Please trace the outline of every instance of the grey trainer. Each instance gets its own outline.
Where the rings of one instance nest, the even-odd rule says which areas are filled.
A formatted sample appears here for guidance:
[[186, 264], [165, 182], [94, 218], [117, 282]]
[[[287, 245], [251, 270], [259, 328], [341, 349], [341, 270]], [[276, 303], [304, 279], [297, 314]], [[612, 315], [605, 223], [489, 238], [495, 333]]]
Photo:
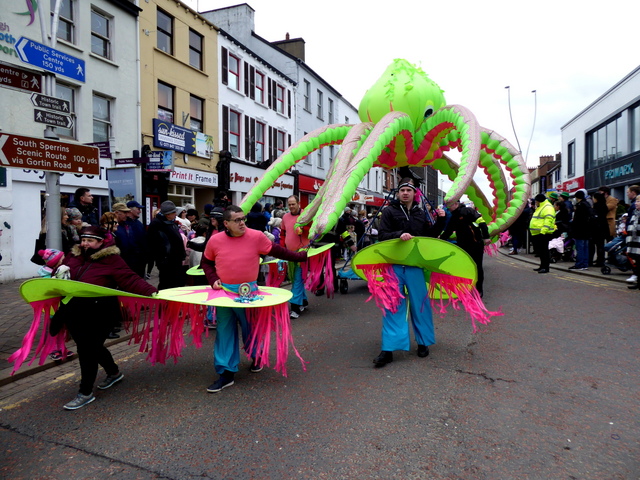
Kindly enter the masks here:
[[98, 384], [97, 388], [104, 390], [109, 388], [124, 378], [124, 376], [122, 373], [118, 372], [117, 374], [108, 376], [99, 384]]
[[71, 410], [75, 410], [80, 408], [94, 401], [95, 397], [92, 393], [88, 395], [79, 394], [71, 401], [64, 405], [63, 409]]

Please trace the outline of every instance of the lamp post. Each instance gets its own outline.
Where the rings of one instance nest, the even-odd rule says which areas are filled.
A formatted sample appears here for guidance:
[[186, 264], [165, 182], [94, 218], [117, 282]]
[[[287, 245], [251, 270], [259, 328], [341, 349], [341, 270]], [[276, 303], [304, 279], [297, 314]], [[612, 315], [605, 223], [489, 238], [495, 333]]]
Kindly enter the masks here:
[[525, 155], [525, 164], [526, 164], [528, 157], [529, 147], [530, 147], [535, 127], [537, 111], [537, 92], [536, 90], [532, 90], [532, 92], [530, 92], [534, 94], [534, 117], [532, 129], [531, 134]]
[[508, 95], [508, 105], [511, 124], [515, 139], [518, 146], [518, 149], [519, 153], [522, 153], [522, 150], [520, 146], [519, 142], [514, 125], [512, 114], [510, 98], [510, 86], [505, 86], [505, 89], [507, 89]]

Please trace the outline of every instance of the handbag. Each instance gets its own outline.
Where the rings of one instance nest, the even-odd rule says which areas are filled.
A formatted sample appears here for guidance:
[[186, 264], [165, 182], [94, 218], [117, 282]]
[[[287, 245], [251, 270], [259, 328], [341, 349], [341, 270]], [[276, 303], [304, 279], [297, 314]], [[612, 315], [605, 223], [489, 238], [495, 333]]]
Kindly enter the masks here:
[[30, 260], [33, 263], [37, 265], [45, 265], [44, 259], [40, 256], [38, 252], [46, 249], [46, 232], [41, 232], [35, 242], [34, 253]]

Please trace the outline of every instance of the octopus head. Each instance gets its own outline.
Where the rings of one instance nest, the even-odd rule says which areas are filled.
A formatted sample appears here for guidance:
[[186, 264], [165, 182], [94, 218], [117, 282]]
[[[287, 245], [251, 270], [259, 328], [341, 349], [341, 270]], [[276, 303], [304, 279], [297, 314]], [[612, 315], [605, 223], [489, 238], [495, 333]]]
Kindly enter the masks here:
[[395, 59], [373, 86], [366, 92], [359, 106], [359, 116], [361, 121], [378, 123], [386, 114], [392, 111], [397, 111], [405, 113], [410, 116], [416, 131], [420, 128], [424, 120], [446, 105], [442, 89], [420, 68], [403, 59]]

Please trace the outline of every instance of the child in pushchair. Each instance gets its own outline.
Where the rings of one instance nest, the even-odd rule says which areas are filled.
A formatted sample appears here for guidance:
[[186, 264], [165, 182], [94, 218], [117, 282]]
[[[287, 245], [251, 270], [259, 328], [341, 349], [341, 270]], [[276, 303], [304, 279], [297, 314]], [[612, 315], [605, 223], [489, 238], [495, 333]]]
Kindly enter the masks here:
[[623, 272], [626, 272], [632, 269], [631, 264], [626, 254], [626, 244], [624, 236], [619, 235], [610, 242], [606, 244], [604, 248], [607, 253], [606, 264], [600, 268], [603, 274], [610, 274], [613, 266]]
[[549, 241], [549, 246], [550, 262], [555, 263], [562, 261], [572, 262], [575, 261], [575, 257], [574, 240], [568, 237], [568, 233], [564, 232], [559, 236]]

